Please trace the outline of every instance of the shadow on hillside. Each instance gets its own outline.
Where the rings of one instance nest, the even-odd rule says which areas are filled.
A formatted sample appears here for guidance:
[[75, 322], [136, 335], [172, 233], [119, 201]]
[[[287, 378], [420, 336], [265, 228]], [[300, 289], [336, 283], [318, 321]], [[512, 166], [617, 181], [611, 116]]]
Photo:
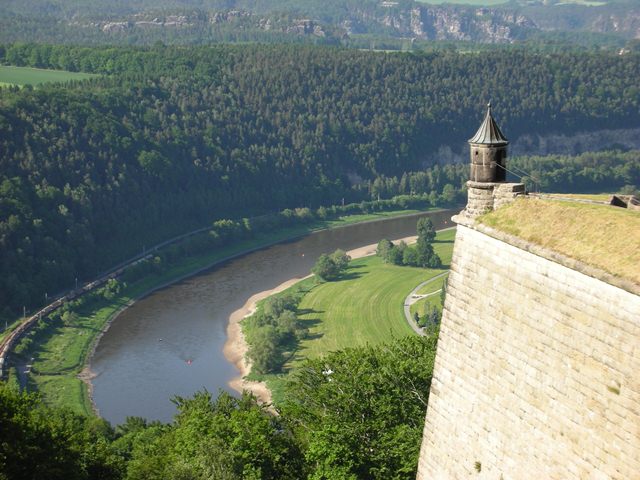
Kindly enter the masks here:
[[[312, 328], [322, 322], [319, 318], [310, 318], [308, 319], [298, 319], [299, 324], [304, 327], [308, 329]], [[305, 309], [307, 314], [308, 313], [325, 313], [322, 311], [315, 311], [311, 309]], [[311, 337], [306, 337], [309, 338]]]
[[368, 272], [365, 266], [361, 265], [351, 266], [351, 265], [347, 267], [346, 271], [339, 276], [335, 281], [352, 280], [357, 279], [361, 277]]
[[352, 280], [357, 279], [363, 276], [363, 273], [357, 272], [348, 272], [339, 276], [336, 280], [337, 281]]
[[325, 335], [322, 333], [317, 332], [319, 333], [308, 334], [306, 338], [306, 340], [315, 340], [323, 337]]
[[[305, 328], [309, 331], [314, 327], [321, 323], [321, 320], [318, 318], [311, 318], [307, 319], [299, 319], [298, 321], [301, 326]], [[318, 332], [314, 333], [308, 332], [309, 333], [305, 336], [305, 340], [314, 340], [322, 337], [324, 335]], [[324, 313], [324, 311], [320, 311], [311, 309], [304, 309], [304, 313], [313, 313], [317, 314]]]
[[[304, 354], [305, 350], [308, 350], [304, 347], [301, 347], [292, 355], [288, 361], [289, 362], [300, 362], [306, 360], [308, 357]], [[317, 335], [311, 335], [307, 338], [312, 339], [313, 339], [322, 337], [322, 333]], [[286, 372], [291, 370], [289, 369], [291, 368], [287, 368], [282, 370]]]

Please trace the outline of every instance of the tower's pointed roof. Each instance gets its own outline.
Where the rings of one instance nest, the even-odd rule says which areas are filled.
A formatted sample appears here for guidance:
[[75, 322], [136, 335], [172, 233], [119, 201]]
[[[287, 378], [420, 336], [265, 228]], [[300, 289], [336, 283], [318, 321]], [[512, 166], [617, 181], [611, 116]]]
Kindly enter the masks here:
[[491, 105], [489, 102], [485, 117], [480, 127], [476, 133], [468, 142], [474, 144], [505, 145], [507, 145], [509, 142], [503, 134], [494, 119], [491, 113]]

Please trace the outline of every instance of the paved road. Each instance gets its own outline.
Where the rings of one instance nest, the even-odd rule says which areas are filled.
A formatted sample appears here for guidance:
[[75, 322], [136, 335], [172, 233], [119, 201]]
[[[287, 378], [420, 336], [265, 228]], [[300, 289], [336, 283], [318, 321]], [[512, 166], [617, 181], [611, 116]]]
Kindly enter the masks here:
[[421, 283], [411, 291], [405, 299], [404, 304], [404, 312], [406, 320], [416, 333], [421, 336], [425, 336], [425, 332], [416, 323], [410, 313], [410, 306], [421, 299], [429, 297], [441, 293], [441, 288], [435, 291], [424, 295], [417, 295], [416, 292], [425, 286], [444, 276], [448, 275], [448, 271], [437, 275], [434, 277], [426, 281]]

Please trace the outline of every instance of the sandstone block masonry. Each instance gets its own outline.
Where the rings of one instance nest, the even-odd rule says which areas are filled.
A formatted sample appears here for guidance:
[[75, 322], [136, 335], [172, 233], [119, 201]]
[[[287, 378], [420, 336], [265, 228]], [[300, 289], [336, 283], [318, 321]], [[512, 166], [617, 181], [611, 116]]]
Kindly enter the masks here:
[[521, 183], [483, 182], [467, 181], [468, 199], [468, 203], [463, 213], [468, 216], [473, 218], [494, 210], [514, 200], [516, 196], [525, 195], [525, 185]]
[[426, 480], [475, 478], [482, 479], [640, 479], [640, 296], [508, 243], [466, 221], [458, 226], [419, 463], [418, 478]]

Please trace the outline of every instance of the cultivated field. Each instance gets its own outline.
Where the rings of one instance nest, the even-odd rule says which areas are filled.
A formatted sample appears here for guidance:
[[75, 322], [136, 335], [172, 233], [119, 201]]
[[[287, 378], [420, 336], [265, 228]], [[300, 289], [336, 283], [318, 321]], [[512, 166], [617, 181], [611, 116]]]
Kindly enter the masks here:
[[34, 85], [51, 82], [63, 82], [71, 80], [81, 80], [93, 77], [96, 75], [85, 73], [73, 72], [58, 70], [41, 69], [26, 67], [0, 66], [0, 86], [18, 85], [20, 86], [29, 84]]

